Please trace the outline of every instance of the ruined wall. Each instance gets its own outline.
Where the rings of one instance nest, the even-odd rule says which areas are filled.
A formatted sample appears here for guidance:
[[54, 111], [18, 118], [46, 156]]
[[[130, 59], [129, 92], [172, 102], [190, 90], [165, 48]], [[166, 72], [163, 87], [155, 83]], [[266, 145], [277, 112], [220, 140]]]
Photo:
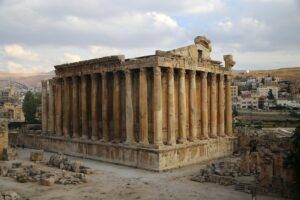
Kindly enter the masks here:
[[8, 131], [7, 122], [5, 121], [0, 121], [0, 161], [2, 158], [3, 149], [8, 147]]

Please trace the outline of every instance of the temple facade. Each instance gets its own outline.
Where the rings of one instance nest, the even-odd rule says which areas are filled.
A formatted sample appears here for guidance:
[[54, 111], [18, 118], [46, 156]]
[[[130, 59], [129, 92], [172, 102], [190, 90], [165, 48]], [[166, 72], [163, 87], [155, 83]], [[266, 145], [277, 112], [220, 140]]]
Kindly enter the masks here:
[[224, 55], [224, 68], [221, 62], [215, 61], [210, 58], [211, 46], [210, 41], [202, 36], [197, 36], [192, 45], [168, 51], [156, 51], [154, 55], [128, 59], [121, 55], [100, 58], [55, 66], [56, 75], [53, 79], [42, 81], [42, 135], [27, 136], [27, 146], [38, 147], [51, 151], [57, 151], [72, 155], [85, 157], [141, 168], [158, 171], [169, 169], [222, 157], [232, 153], [235, 139], [232, 127], [231, 76], [231, 68], [235, 64], [231, 55]]

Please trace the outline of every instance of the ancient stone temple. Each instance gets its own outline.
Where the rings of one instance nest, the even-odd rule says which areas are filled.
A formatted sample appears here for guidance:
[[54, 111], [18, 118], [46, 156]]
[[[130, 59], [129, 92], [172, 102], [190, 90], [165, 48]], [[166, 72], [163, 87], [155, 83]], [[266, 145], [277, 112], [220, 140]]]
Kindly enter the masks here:
[[67, 154], [81, 156], [131, 166], [158, 171], [183, 166], [224, 156], [232, 153], [235, 139], [232, 128], [231, 84], [231, 67], [235, 64], [231, 55], [224, 56], [225, 68], [221, 63], [210, 58], [211, 46], [209, 40], [201, 36], [197, 36], [192, 45], [168, 51], [156, 51], [155, 55], [145, 56], [126, 60], [123, 55], [105, 57], [55, 66], [56, 77], [42, 82], [42, 134], [28, 140], [27, 146], [37, 146], [46, 150], [63, 152]]

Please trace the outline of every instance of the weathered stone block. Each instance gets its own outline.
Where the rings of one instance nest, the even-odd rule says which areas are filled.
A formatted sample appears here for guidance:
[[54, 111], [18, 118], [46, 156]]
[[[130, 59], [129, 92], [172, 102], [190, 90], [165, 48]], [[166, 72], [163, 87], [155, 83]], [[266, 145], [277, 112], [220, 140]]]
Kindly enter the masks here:
[[36, 151], [30, 152], [30, 161], [36, 162], [38, 161], [42, 161], [44, 157], [44, 151], [42, 150], [38, 150], [40, 151]]

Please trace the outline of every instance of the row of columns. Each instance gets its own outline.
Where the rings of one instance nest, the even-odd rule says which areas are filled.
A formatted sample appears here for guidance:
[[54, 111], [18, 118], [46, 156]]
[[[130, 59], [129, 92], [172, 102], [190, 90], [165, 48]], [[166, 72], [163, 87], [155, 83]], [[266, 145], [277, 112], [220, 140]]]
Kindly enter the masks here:
[[[71, 87], [68, 78], [54, 80], [50, 80], [48, 87], [46, 81], [42, 81], [42, 101], [43, 105], [42, 112], [42, 124], [43, 132], [48, 132], [67, 137], [72, 129], [72, 137], [86, 139], [109, 141], [108, 96], [107, 72], [101, 74], [101, 97], [102, 134], [100, 139], [99, 117], [98, 108], [99, 77], [95, 74], [91, 74], [91, 81], [90, 98], [87, 98], [88, 94], [88, 86], [87, 76], [83, 75], [79, 85], [79, 77], [73, 76]], [[169, 68], [167, 74], [167, 91], [168, 95], [167, 104], [167, 119], [163, 119], [162, 106], [162, 78], [160, 66], [153, 69], [152, 107], [153, 125], [153, 146], [159, 146], [163, 145], [162, 125], [162, 120], [167, 120], [168, 127], [167, 132], [167, 145], [173, 145], [190, 141], [195, 141], [197, 138], [196, 71], [189, 71], [190, 91], [186, 91], [186, 69], [179, 69], [178, 102], [178, 137], [176, 141], [175, 128], [175, 105], [174, 68]], [[224, 79], [224, 74], [211, 74], [210, 83], [210, 93], [208, 93], [208, 72], [201, 72], [201, 129], [202, 139], [216, 138], [218, 136], [232, 136], [232, 117], [230, 79], [230, 75]], [[139, 90], [138, 94], [140, 134], [139, 142], [143, 144], [149, 144], [148, 135], [149, 131], [148, 118], [149, 115], [148, 110], [147, 72], [145, 68], [141, 68], [139, 74]], [[130, 70], [125, 70], [125, 127], [126, 139], [125, 143], [129, 144], [135, 143], [134, 130], [134, 120], [132, 92], [132, 78]], [[114, 142], [120, 142], [121, 136], [121, 112], [120, 79], [119, 72], [113, 72], [114, 85], [113, 92], [113, 134]], [[186, 94], [190, 93], [189, 104], [189, 112], [187, 112]], [[91, 112], [91, 120], [89, 117], [88, 100], [90, 100]], [[186, 124], [189, 118], [189, 131], [187, 136]], [[208, 94], [210, 94], [210, 108], [208, 105]], [[89, 123], [91, 123], [91, 135], [89, 135]], [[79, 133], [79, 128], [81, 118], [81, 133]], [[79, 109], [79, 97], [80, 98], [81, 113]]]

